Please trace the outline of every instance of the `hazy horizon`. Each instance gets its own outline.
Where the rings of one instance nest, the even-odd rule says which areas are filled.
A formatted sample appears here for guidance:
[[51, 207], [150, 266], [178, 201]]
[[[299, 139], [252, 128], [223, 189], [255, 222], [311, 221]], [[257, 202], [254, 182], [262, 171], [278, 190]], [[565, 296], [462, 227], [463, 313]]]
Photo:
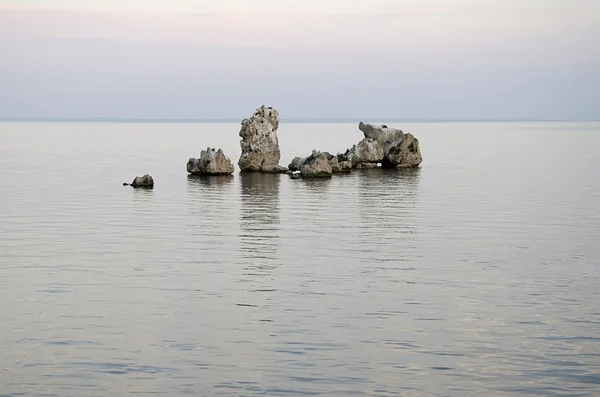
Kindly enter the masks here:
[[238, 120], [249, 115], [261, 104], [277, 107], [283, 120], [345, 120], [378, 119], [438, 121], [453, 120], [597, 120], [600, 114], [600, 50], [595, 42], [600, 35], [600, 4], [592, 0], [532, 0], [524, 4], [515, 0], [427, 0], [418, 2], [409, 0], [291, 1], [285, 3], [263, 0], [249, 6], [240, 0], [211, 1], [175, 0], [168, 3], [161, 1], [80, 1], [0, 0], [0, 51], [5, 55], [0, 67], [0, 119]]

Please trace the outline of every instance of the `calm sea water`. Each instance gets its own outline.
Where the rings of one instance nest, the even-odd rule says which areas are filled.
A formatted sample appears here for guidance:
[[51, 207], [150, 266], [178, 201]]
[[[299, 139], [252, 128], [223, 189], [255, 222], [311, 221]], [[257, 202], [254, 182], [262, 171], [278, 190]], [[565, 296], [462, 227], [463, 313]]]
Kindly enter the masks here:
[[[0, 396], [127, 396], [132, 394], [170, 396], [351, 396], [600, 396], [600, 123], [447, 123], [394, 125], [418, 136], [425, 162], [416, 170], [366, 170], [325, 180], [290, 180], [287, 175], [236, 174], [231, 177], [192, 179], [186, 175], [186, 161], [208, 146], [223, 148], [236, 164], [239, 156], [239, 124], [86, 124], [2, 123], [0, 131]], [[317, 148], [337, 153], [362, 139], [356, 124], [281, 124], [282, 165]], [[147, 172], [155, 178], [155, 190], [136, 190], [121, 184]]]

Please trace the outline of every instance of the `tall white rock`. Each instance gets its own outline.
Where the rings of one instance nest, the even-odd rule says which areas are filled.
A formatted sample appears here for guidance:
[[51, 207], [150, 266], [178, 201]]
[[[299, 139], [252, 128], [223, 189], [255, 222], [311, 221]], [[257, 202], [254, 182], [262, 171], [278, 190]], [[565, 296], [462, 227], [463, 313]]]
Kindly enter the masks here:
[[280, 152], [277, 131], [279, 124], [279, 113], [273, 107], [265, 107], [264, 105], [257, 109], [250, 119], [243, 119], [241, 129], [239, 135], [242, 139], [240, 143], [242, 152], [238, 164], [241, 171], [280, 172], [286, 172], [288, 168], [279, 166], [280, 156]]

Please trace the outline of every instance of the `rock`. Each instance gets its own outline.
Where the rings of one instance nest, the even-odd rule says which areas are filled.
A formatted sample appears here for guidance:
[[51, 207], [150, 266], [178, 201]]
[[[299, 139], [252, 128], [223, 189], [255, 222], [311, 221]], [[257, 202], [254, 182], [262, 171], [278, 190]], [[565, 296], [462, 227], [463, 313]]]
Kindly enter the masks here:
[[264, 165], [261, 167], [261, 171], [265, 173], [286, 173], [288, 170], [288, 168], [280, 165]]
[[419, 146], [419, 141], [412, 134], [407, 133], [400, 139], [389, 146], [381, 165], [386, 168], [405, 167], [416, 167], [420, 165], [422, 161], [422, 158]]
[[154, 186], [154, 182], [152, 177], [147, 174], [141, 177], [136, 177], [130, 185], [130, 186], [135, 187], [144, 187], [148, 188]]
[[289, 163], [288, 168], [291, 171], [299, 171], [301, 166], [305, 159], [306, 158], [296, 157]]
[[355, 166], [361, 163], [378, 163], [382, 161], [384, 154], [383, 147], [376, 140], [369, 138], [365, 138], [352, 148], [351, 151], [349, 160], [352, 162], [353, 166]]
[[405, 134], [399, 129], [390, 128], [384, 124], [380, 126], [359, 122], [359, 129], [363, 132], [365, 137], [375, 140], [382, 146], [383, 152], [383, 157], [381, 161], [381, 165], [386, 168], [405, 167], [418, 167], [422, 161], [419, 145], [419, 141], [410, 133]]
[[397, 141], [402, 138], [404, 134], [402, 130], [391, 128], [384, 125], [379, 126], [371, 124], [366, 124], [360, 121], [359, 125], [359, 129], [364, 133], [365, 138], [370, 138], [376, 141], [381, 145], [385, 152], [387, 147], [393, 142]]
[[292, 173], [290, 175], [291, 179], [300, 179], [301, 177], [302, 176], [300, 171], [292, 171]]
[[300, 167], [301, 175], [306, 178], [321, 177], [331, 177], [333, 172], [331, 165], [328, 159], [326, 154], [313, 150], [312, 154], [304, 160]]
[[329, 161], [332, 168], [332, 172], [335, 173], [350, 172], [352, 168], [352, 162], [350, 161], [339, 161], [339, 160], [338, 156], [336, 156], [329, 160]]
[[216, 150], [209, 147], [201, 152], [200, 158], [190, 158], [187, 164], [187, 172], [193, 175], [226, 175], [234, 173], [234, 167], [229, 157], [226, 156], [221, 149]]
[[280, 156], [280, 152], [277, 134], [277, 130], [279, 126], [279, 114], [275, 109], [263, 106], [257, 109], [251, 118], [243, 120], [241, 129], [239, 135], [242, 139], [240, 143], [242, 151], [238, 164], [242, 171], [255, 171], [272, 170], [271, 166], [275, 166], [279, 164]]

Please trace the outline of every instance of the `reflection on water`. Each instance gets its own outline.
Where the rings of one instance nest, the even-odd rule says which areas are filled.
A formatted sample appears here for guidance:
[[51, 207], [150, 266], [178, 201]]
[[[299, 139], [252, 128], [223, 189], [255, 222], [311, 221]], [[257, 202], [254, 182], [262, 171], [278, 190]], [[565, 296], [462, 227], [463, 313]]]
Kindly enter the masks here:
[[188, 190], [192, 189], [199, 186], [206, 187], [210, 187], [230, 184], [234, 182], [234, 175], [194, 175], [188, 174], [187, 178], [188, 182]]
[[279, 189], [281, 178], [286, 176], [277, 174], [251, 173], [239, 173], [241, 193], [240, 226], [240, 249], [246, 265], [249, 270], [261, 272], [269, 271], [278, 265], [276, 260], [280, 230], [279, 207]]
[[382, 267], [396, 267], [412, 256], [411, 250], [415, 248], [416, 219], [415, 214], [418, 198], [420, 169], [416, 168], [406, 169], [386, 169], [377, 168], [357, 170], [358, 186], [357, 192], [359, 202], [358, 209], [362, 225], [359, 238], [360, 256], [365, 263], [374, 263]]

